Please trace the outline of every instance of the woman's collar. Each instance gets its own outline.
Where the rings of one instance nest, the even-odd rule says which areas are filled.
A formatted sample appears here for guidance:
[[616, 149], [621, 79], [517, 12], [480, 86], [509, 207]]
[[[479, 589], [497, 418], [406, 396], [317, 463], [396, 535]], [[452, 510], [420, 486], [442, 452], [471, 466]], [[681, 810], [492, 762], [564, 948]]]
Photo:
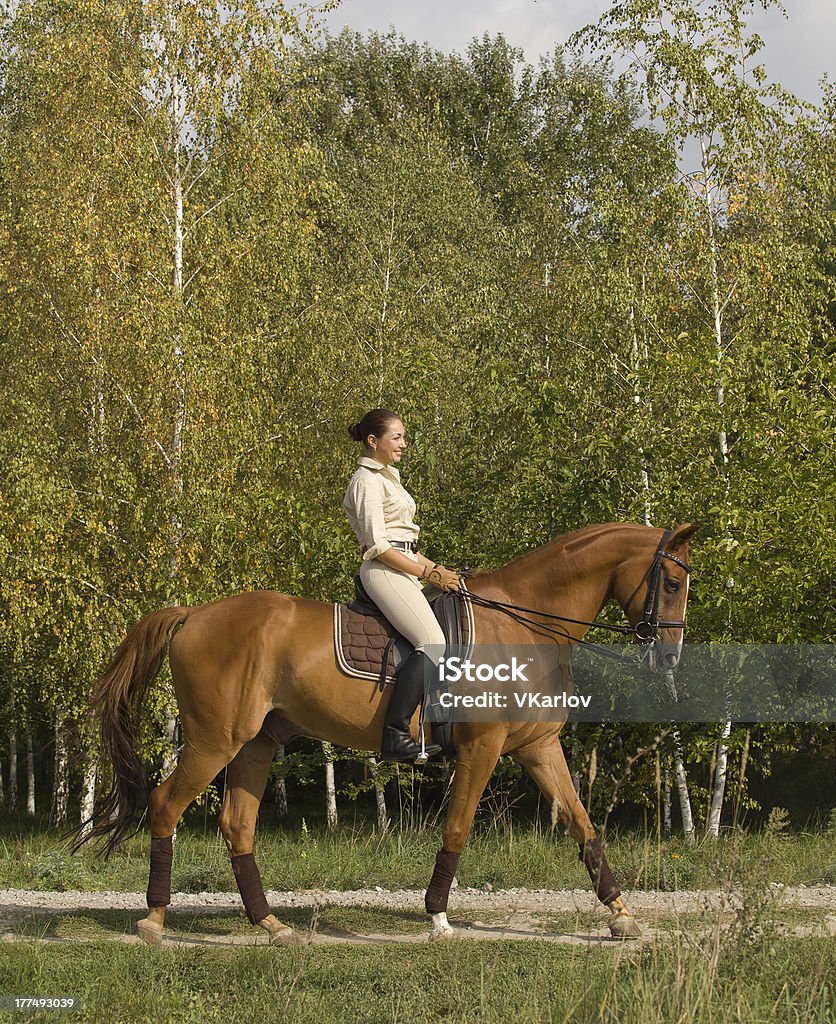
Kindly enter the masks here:
[[399, 478], [399, 470], [394, 466], [387, 466], [375, 459], [367, 456], [362, 456], [359, 461], [360, 466], [374, 470], [388, 470]]

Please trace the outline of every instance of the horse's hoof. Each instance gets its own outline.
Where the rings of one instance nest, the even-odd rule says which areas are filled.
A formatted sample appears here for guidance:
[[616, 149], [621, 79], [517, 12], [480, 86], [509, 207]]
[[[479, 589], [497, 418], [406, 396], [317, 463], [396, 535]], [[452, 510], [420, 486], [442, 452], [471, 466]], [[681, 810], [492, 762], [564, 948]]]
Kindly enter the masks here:
[[267, 932], [270, 945], [293, 945], [300, 941], [295, 931], [290, 927], [279, 922], [273, 914], [259, 922], [259, 926]]
[[146, 943], [153, 946], [161, 946], [163, 941], [164, 929], [154, 922], [147, 919], [143, 919], [137, 922], [137, 931], [141, 939]]
[[299, 944], [301, 940], [294, 930], [286, 925], [276, 930], [268, 931], [270, 945], [292, 945]]
[[454, 928], [447, 926], [449, 927], [433, 929], [429, 935], [429, 941], [432, 942], [442, 940], [450, 940], [458, 937], [458, 933]]
[[613, 938], [622, 939], [636, 939], [642, 936], [641, 930], [635, 919], [632, 915], [625, 913], [620, 913], [613, 916], [608, 923], [611, 934]]

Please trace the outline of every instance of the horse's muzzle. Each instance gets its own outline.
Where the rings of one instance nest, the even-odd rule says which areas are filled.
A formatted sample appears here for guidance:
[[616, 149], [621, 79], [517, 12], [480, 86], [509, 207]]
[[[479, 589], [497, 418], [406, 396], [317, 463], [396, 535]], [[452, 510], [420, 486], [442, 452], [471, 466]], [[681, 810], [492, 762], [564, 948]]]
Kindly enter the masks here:
[[678, 665], [681, 657], [682, 643], [674, 644], [668, 644], [657, 640], [653, 647], [649, 661], [652, 671], [659, 673], [663, 673], [675, 669]]

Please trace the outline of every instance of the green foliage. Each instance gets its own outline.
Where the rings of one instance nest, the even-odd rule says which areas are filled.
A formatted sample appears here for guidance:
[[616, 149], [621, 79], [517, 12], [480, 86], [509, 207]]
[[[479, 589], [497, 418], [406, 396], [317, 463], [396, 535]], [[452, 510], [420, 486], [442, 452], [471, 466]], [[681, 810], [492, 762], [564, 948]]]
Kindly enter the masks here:
[[[378, 403], [396, 407], [407, 420], [411, 442], [404, 473], [418, 504], [426, 553], [451, 564], [490, 568], [571, 529], [599, 521], [700, 522], [688, 622], [692, 640], [827, 643], [833, 640], [834, 505], [834, 92], [826, 88], [822, 109], [805, 108], [765, 79], [754, 63], [759, 41], [746, 38], [747, 3], [638, 0], [617, 4], [592, 28], [531, 66], [502, 37], [475, 39], [464, 55], [444, 55], [391, 34], [317, 39], [314, 14], [246, 1], [226, 20], [214, 4], [126, 6], [25, 0], [0, 25], [0, 315], [6, 328], [0, 337], [0, 695], [4, 727], [29, 719], [44, 736], [56, 714], [67, 716], [76, 765], [93, 744], [87, 718], [92, 683], [128, 627], [147, 610], [176, 601], [195, 605], [248, 589], [269, 588], [323, 600], [348, 598], [357, 554], [339, 502], [355, 458], [344, 427]], [[656, 808], [656, 759], [672, 749], [654, 728], [606, 725], [567, 736], [569, 758], [599, 823], [613, 801]], [[772, 756], [792, 748], [831, 749], [832, 732], [764, 726], [752, 733], [752, 768], [767, 773]], [[149, 699], [143, 738], [152, 776], [159, 773], [171, 680], [164, 672]], [[716, 736], [712, 729], [682, 730], [700, 818]], [[320, 748], [299, 746], [277, 770], [306, 784], [322, 769]], [[731, 734], [730, 782], [744, 811], [749, 804], [738, 761], [744, 730]], [[613, 77], [606, 58], [615, 48], [630, 49], [637, 61], [626, 76]], [[354, 798], [374, 784], [357, 770], [344, 792]], [[700, 167], [684, 170], [700, 143]]]

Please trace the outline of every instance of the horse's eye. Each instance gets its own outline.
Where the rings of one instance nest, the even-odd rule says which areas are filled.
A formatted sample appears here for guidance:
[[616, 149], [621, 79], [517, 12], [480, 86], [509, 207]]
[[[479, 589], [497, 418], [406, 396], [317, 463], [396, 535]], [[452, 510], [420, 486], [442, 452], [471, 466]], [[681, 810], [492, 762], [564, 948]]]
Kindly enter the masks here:
[[680, 583], [677, 579], [667, 578], [664, 584], [665, 588], [668, 592], [675, 593], [680, 589]]

